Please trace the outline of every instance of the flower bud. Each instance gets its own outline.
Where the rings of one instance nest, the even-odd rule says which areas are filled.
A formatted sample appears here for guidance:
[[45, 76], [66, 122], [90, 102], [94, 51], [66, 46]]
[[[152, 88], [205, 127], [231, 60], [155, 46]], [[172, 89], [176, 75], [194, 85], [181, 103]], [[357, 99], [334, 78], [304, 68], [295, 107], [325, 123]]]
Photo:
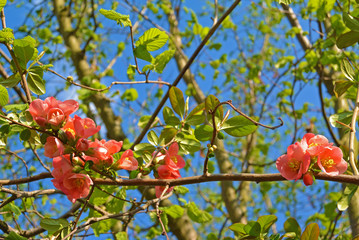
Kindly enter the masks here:
[[312, 185], [314, 180], [313, 177], [312, 173], [310, 172], [306, 172], [308, 173], [305, 173], [303, 177], [303, 181], [306, 186], [308, 186]]

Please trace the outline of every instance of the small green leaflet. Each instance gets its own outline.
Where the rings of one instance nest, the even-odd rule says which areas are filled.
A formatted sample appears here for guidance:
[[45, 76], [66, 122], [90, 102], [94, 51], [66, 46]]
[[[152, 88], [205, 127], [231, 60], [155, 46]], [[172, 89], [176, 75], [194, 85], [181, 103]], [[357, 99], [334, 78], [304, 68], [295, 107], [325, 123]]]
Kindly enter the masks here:
[[126, 27], [127, 26], [132, 26], [132, 24], [129, 18], [129, 15], [123, 15], [113, 10], [109, 10], [101, 9], [98, 11], [107, 18], [111, 20], [115, 20], [116, 22], [122, 26]]
[[357, 190], [359, 186], [351, 184], [346, 186], [341, 197], [338, 201], [337, 206], [340, 212], [341, 211], [345, 211], [348, 207], [351, 200], [351, 199]]
[[0, 11], [4, 8], [7, 2], [7, 0], [0, 0]]
[[26, 69], [26, 66], [29, 60], [31, 60], [33, 58], [36, 51], [35, 50], [36, 40], [29, 36], [27, 36], [22, 39], [15, 39], [13, 44], [14, 48], [13, 47], [16, 56], [19, 62], [22, 69]]
[[153, 66], [154, 64], [154, 71], [158, 73], [162, 73], [164, 68], [171, 59], [173, 56], [175, 52], [174, 50], [166, 50], [155, 58], [154, 61]]
[[14, 37], [13, 30], [9, 28], [5, 28], [0, 31], [0, 42], [3, 42], [12, 44], [13, 40], [15, 39]]
[[4, 86], [0, 85], [0, 106], [6, 106], [4, 105], [8, 104], [9, 100], [9, 95], [7, 90]]
[[169, 98], [173, 109], [182, 119], [184, 115], [185, 104], [184, 97], [182, 92], [179, 88], [172, 86], [169, 92]]

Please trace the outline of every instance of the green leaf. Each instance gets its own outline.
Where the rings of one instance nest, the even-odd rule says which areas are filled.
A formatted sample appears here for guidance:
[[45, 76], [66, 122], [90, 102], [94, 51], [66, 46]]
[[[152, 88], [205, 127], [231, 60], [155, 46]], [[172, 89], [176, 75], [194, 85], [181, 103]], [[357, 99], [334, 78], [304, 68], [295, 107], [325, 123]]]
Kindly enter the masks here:
[[329, 118], [329, 120], [332, 126], [337, 128], [341, 128], [346, 127], [341, 124], [337, 123], [337, 121], [341, 122], [342, 123], [347, 124], [347, 125], [351, 123], [352, 118], [353, 114], [353, 112], [342, 112], [340, 113], [331, 115]]
[[349, 28], [354, 31], [359, 32], [359, 21], [355, 18], [349, 14], [343, 11], [343, 20], [346, 26]]
[[154, 51], [159, 49], [165, 45], [168, 39], [168, 35], [163, 31], [160, 30], [156, 28], [152, 28], [144, 32], [144, 34], [140, 37], [136, 43], [136, 46], [144, 46], [147, 50], [148, 51]]
[[177, 129], [173, 128], [164, 128], [161, 132], [158, 142], [159, 145], [165, 145], [169, 143], [169, 142], [173, 140], [177, 133], [178, 132]]
[[[13, 32], [14, 31], [10, 28], [5, 28], [0, 31], [0, 42], [12, 44], [14, 39], [15, 39]], [[1, 9], [1, 5], [0, 7]]]
[[4, 79], [0, 80], [0, 84], [6, 87], [10, 87], [9, 88], [16, 86], [21, 80], [21, 78], [18, 72], [16, 72], [16, 73], [10, 76], [6, 79]]
[[182, 119], [184, 115], [185, 105], [184, 97], [182, 91], [176, 87], [171, 87], [170, 91], [169, 92], [169, 98], [173, 109]]
[[300, 239], [301, 240], [318, 240], [319, 236], [319, 227], [317, 223], [312, 223], [308, 225], [304, 231]]
[[7, 0], [0, 0], [0, 11], [4, 8], [7, 2]]
[[172, 109], [166, 106], [163, 109], [163, 117], [166, 124], [172, 126], [176, 126], [180, 124], [180, 119], [177, 117], [175, 115]]
[[12, 231], [12, 233], [11, 231], [5, 239], [6, 240], [27, 240], [28, 238], [23, 237]]
[[138, 58], [149, 62], [152, 63], [153, 59], [152, 55], [149, 53], [145, 46], [141, 45], [137, 47], [134, 50], [134, 55]]
[[249, 221], [244, 227], [244, 231], [250, 236], [257, 237], [259, 237], [261, 232], [261, 225], [257, 222], [253, 221]]
[[14, 202], [10, 202], [12, 203], [8, 204], [4, 207], [3, 208], [2, 210], [7, 211], [9, 211], [13, 213], [17, 216], [21, 215], [21, 211], [19, 207], [14, 204]]
[[[212, 120], [212, 114], [210, 114], [220, 102], [214, 95], [210, 95], [206, 98], [205, 103], [205, 108], [206, 112], [208, 115], [208, 120], [209, 120], [211, 124], [213, 124], [211, 118]], [[221, 122], [223, 118], [223, 107], [222, 105], [217, 108], [215, 115]]]
[[344, 58], [341, 63], [341, 70], [347, 79], [351, 81], [355, 81], [355, 73], [353, 67], [349, 61], [348, 59]]
[[26, 111], [24, 110], [28, 109], [28, 105], [26, 104], [11, 104], [4, 106], [4, 107], [7, 112], [11, 111], [9, 112], [20, 111]]
[[189, 192], [189, 189], [183, 186], [175, 186], [174, 189], [174, 191], [178, 194], [184, 195]]
[[353, 184], [349, 184], [351, 185], [347, 185], [344, 190], [341, 197], [340, 198], [337, 203], [337, 206], [340, 211], [345, 211], [348, 207], [351, 200], [351, 199], [357, 190], [358, 188], [358, 186]]
[[211, 160], [209, 160], [208, 163], [208, 173], [213, 173], [215, 170], [215, 162]]
[[343, 81], [335, 81], [334, 86], [334, 91], [335, 95], [337, 98], [341, 96], [345, 93], [346, 93], [349, 88], [354, 85], [354, 82], [349, 81], [345, 80], [341, 80]]
[[203, 123], [204, 123], [205, 119], [206, 119], [204, 115], [193, 115], [191, 116], [186, 118], [185, 122], [190, 125], [193, 126], [199, 125]]
[[290, 232], [294, 232], [298, 238], [301, 234], [301, 229], [299, 225], [295, 219], [291, 217], [286, 220], [284, 224], [284, 228], [285, 232], [289, 233]]
[[258, 218], [257, 221], [260, 224], [261, 228], [261, 233], [267, 233], [272, 225], [277, 221], [277, 217], [274, 215], [263, 215]]
[[27, 141], [29, 140], [31, 136], [31, 132], [30, 129], [23, 129], [25, 130], [21, 131], [20, 135], [20, 139], [23, 141]]
[[28, 83], [29, 89], [34, 93], [38, 95], [42, 95], [45, 94], [46, 90], [45, 87], [45, 83], [43, 79], [43, 69], [39, 66], [32, 66], [28, 71], [27, 81]]
[[40, 220], [40, 226], [45, 229], [50, 233], [53, 233], [65, 227], [69, 226], [69, 224], [67, 220], [65, 219], [58, 219], [44, 218]]
[[0, 106], [4, 106], [9, 103], [9, 95], [7, 90], [4, 86], [0, 85]]
[[163, 70], [167, 64], [171, 59], [173, 56], [175, 52], [174, 50], [166, 50], [155, 58], [154, 61], [153, 66], [154, 64], [154, 71], [161, 74], [163, 71]]
[[359, 41], [359, 32], [354, 31], [350, 31], [350, 32], [345, 33], [339, 36], [336, 43], [337, 47], [341, 49], [348, 47], [353, 45]]
[[113, 10], [109, 10], [101, 9], [98, 11], [107, 18], [115, 21], [122, 26], [126, 27], [127, 26], [132, 26], [132, 24], [129, 18], [129, 15], [123, 15]]
[[155, 146], [157, 146], [159, 141], [157, 140], [159, 140], [157, 135], [156, 134], [152, 129], [147, 135], [147, 138], [150, 143]]
[[13, 49], [16, 56], [22, 69], [26, 69], [26, 64], [27, 66], [28, 61], [32, 59], [35, 53], [35, 46], [36, 42], [32, 37], [28, 36], [27, 36], [22, 39], [15, 39], [13, 45], [14, 46]]
[[135, 65], [129, 65], [127, 69], [127, 75], [130, 80], [134, 80], [135, 73], [136, 67]]
[[151, 151], [153, 152], [156, 148], [152, 145], [148, 143], [141, 143], [136, 145], [135, 144], [134, 150], [138, 153], [140, 153], [144, 151]]
[[236, 223], [232, 224], [230, 227], [229, 225], [229, 229], [230, 229], [238, 234], [239, 237], [246, 236], [248, 235], [246, 231], [244, 230], [245, 224], [239, 223]]
[[125, 232], [118, 232], [118, 234], [117, 232], [115, 236], [117, 237], [114, 239], [119, 240], [128, 240], [129, 239], [127, 233]]
[[211, 126], [207, 125], [201, 125], [197, 127], [196, 128], [194, 132], [195, 136], [198, 140], [203, 142], [211, 139], [213, 135], [213, 128]]
[[189, 135], [184, 135], [180, 133], [181, 134], [177, 134], [176, 139], [178, 141], [180, 148], [186, 152], [187, 153], [194, 153], [200, 150], [201, 146], [201, 144], [193, 137]]
[[228, 134], [235, 137], [239, 137], [246, 136], [252, 133], [256, 130], [258, 126], [257, 126], [252, 122], [243, 116], [236, 116], [232, 118], [231, 118], [224, 122], [221, 128], [221, 130], [223, 130]]
[[135, 101], [138, 97], [138, 93], [136, 89], [134, 88], [129, 88], [131, 89], [126, 89], [122, 96], [121, 97], [122, 100], [131, 101]]
[[169, 215], [170, 216], [175, 219], [180, 217], [184, 214], [184, 210], [181, 206], [177, 205], [172, 205], [169, 207], [167, 207], [163, 209], [165, 213]]
[[188, 215], [191, 219], [193, 221], [199, 223], [204, 223], [208, 222], [212, 220], [212, 215], [209, 213], [205, 211], [198, 209], [197, 205], [193, 202], [191, 202], [187, 204], [187, 211]]

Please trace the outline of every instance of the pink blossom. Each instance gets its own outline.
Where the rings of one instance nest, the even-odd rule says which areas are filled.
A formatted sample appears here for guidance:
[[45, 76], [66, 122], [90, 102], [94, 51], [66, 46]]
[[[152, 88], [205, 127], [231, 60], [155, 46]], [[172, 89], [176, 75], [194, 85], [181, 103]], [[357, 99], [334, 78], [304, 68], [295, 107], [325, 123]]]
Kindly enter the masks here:
[[176, 179], [181, 177], [180, 172], [179, 174], [178, 168], [173, 168], [169, 165], [160, 165], [157, 169], [158, 174], [160, 179]]
[[[162, 194], [165, 189], [165, 186], [155, 186], [156, 197], [159, 198]], [[166, 192], [166, 193], [170, 193], [173, 189], [173, 187], [170, 187]]]
[[45, 149], [44, 155], [51, 158], [59, 156], [63, 154], [64, 152], [64, 147], [62, 143], [58, 138], [52, 136], [48, 136], [50, 137], [47, 137], [46, 142], [44, 146], [44, 151]]
[[63, 175], [67, 173], [72, 171], [73, 167], [70, 160], [70, 156], [68, 155], [60, 155], [62, 156], [54, 157], [53, 160], [53, 165], [54, 169], [52, 172], [52, 176], [56, 179], [62, 179]]
[[90, 141], [84, 138], [80, 138], [77, 142], [76, 145], [76, 149], [79, 151], [87, 151], [89, 149]]
[[166, 165], [170, 165], [174, 170], [175, 168], [179, 169], [183, 168], [185, 166], [185, 162], [182, 156], [178, 155], [179, 147], [177, 142], [173, 142], [166, 153], [165, 162]]
[[347, 163], [343, 158], [343, 154], [340, 148], [331, 146], [333, 147], [326, 147], [318, 154], [317, 163], [319, 167], [321, 170], [329, 175], [334, 176], [344, 173], [347, 169]]
[[297, 142], [294, 144], [290, 145], [287, 149], [287, 154], [285, 154], [279, 157], [276, 162], [276, 166], [282, 176], [288, 180], [297, 180], [302, 177], [303, 174], [307, 172], [310, 164], [310, 154], [306, 152], [306, 146], [301, 143]]
[[301, 142], [302, 144], [307, 146], [307, 150], [306, 151], [311, 155], [309, 156], [313, 157], [317, 156], [322, 149], [327, 146], [331, 146], [332, 144], [333, 143], [329, 143], [328, 139], [324, 136], [320, 135], [315, 135], [312, 133], [309, 133], [305, 134]]
[[66, 119], [69, 115], [78, 109], [79, 105], [76, 101], [72, 100], [68, 100], [63, 102], [57, 100], [53, 97], [49, 97], [44, 100], [37, 99], [32, 102], [29, 107], [29, 111], [36, 123], [42, 127], [46, 127], [46, 124], [50, 124], [54, 126], [58, 126], [62, 124]]
[[95, 134], [100, 131], [101, 126], [96, 126], [95, 122], [92, 119], [88, 118], [81, 119], [79, 116], [75, 115], [74, 118], [73, 122], [74, 126], [74, 129], [76, 133], [76, 136], [84, 138], [87, 138]]
[[134, 156], [132, 150], [129, 149], [124, 152], [121, 157], [115, 164], [114, 168], [117, 169], [123, 169], [131, 171], [136, 170], [138, 167], [138, 162]]
[[110, 141], [105, 142], [104, 145], [107, 149], [109, 154], [112, 155], [120, 151], [122, 147], [123, 143], [122, 141], [109, 140]]
[[89, 193], [90, 187], [93, 183], [90, 177], [86, 174], [74, 173], [70, 172], [65, 175], [63, 179], [63, 189], [59, 189], [61, 190], [65, 193], [68, 199], [73, 203], [78, 199], [81, 198], [87, 197]]

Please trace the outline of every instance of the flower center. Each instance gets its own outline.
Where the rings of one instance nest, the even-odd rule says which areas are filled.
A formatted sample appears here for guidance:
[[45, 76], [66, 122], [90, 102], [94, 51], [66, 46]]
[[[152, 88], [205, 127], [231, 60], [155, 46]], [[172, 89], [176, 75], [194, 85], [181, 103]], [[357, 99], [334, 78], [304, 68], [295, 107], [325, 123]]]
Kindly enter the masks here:
[[290, 168], [294, 171], [298, 171], [300, 167], [300, 162], [295, 159], [291, 159], [291, 160], [288, 165], [289, 165]]
[[172, 156], [171, 159], [173, 162], [177, 164], [177, 158], [174, 156]]
[[81, 179], [77, 179], [74, 181], [74, 185], [79, 188], [82, 188], [84, 185], [84, 181]]
[[321, 159], [321, 163], [324, 168], [329, 168], [333, 166], [334, 164], [335, 166], [335, 163], [333, 159]]
[[316, 143], [312, 143], [307, 147], [309, 148], [314, 147], [319, 145], [321, 144]]

